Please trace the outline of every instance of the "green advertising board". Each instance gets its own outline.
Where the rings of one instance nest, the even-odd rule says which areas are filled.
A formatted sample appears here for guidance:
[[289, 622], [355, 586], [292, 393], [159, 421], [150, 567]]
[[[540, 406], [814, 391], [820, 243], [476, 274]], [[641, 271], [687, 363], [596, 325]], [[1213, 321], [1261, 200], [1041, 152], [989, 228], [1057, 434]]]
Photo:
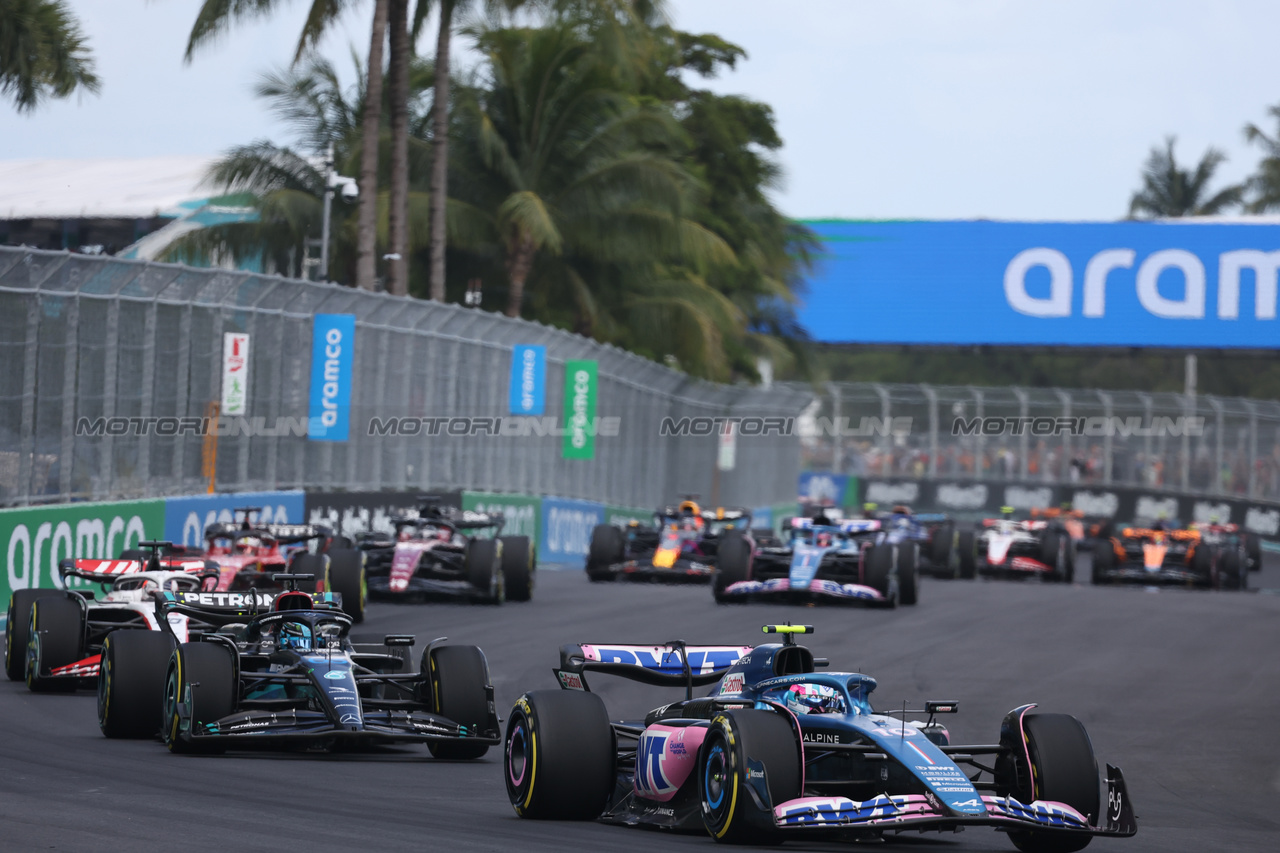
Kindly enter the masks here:
[[652, 508], [642, 508], [615, 506], [605, 506], [605, 523], [624, 528], [633, 521], [642, 524], [652, 524], [654, 513]]
[[5, 560], [5, 571], [0, 577], [0, 593], [6, 606], [11, 593], [17, 589], [56, 586], [58, 562], [66, 558], [113, 558], [126, 548], [135, 548], [139, 541], [163, 538], [165, 526], [165, 504], [162, 499], [136, 501], [68, 504], [45, 507], [0, 510], [0, 554]]
[[597, 362], [593, 360], [570, 360], [565, 362], [564, 401], [564, 421], [566, 426], [563, 443], [563, 459], [594, 459], [596, 405], [597, 401]]
[[538, 543], [541, 526], [541, 498], [523, 495], [463, 491], [462, 496], [462, 509], [479, 512], [501, 512], [505, 518], [505, 523], [502, 531], [502, 535], [527, 535], [536, 547]]

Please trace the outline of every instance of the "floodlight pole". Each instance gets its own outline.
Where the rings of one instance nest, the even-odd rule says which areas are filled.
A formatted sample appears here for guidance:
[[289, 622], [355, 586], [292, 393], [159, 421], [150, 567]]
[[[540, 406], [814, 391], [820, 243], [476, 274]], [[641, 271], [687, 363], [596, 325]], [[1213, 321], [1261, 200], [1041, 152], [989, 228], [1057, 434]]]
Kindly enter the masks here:
[[320, 281], [328, 281], [328, 267], [331, 221], [331, 205], [334, 193], [334, 148], [331, 142], [327, 147], [324, 163], [324, 174], [325, 188], [322, 219], [322, 228], [319, 273]]

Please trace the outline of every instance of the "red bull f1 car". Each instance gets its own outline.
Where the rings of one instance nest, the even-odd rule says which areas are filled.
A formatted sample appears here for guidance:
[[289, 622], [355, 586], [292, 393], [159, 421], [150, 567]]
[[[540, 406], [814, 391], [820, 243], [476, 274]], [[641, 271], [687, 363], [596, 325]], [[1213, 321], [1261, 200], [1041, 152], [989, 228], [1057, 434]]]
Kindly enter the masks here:
[[[1088, 735], [1074, 716], [1036, 712], [1032, 703], [1008, 712], [994, 744], [955, 744], [936, 717], [957, 712], [956, 701], [927, 701], [922, 709], [877, 712], [869, 702], [877, 681], [861, 673], [824, 671], [828, 664], [791, 638], [811, 627], [765, 626], [785, 640], [751, 647], [687, 645], [679, 641], [657, 646], [598, 644], [564, 646], [556, 673], [563, 689], [526, 692], [512, 708], [505, 734], [504, 777], [510, 801], [520, 818], [603, 821], [707, 833], [722, 842], [769, 844], [790, 839], [875, 841], [907, 832], [954, 831], [985, 826], [1005, 832], [1014, 846], [1027, 853], [1069, 853], [1083, 848], [1095, 837], [1129, 837], [1138, 830], [1122, 771], [1107, 764], [1104, 799], [1100, 797], [1098, 767]], [[613, 720], [587, 681], [598, 674], [617, 675], [655, 686], [684, 687], [686, 699], [651, 710], [643, 720]], [[695, 698], [695, 689], [708, 687], [711, 693]], [[898, 718], [918, 714], [924, 721]]]
[[822, 517], [814, 519], [798, 517], [791, 519], [788, 542], [751, 549], [746, 543], [727, 542], [723, 544], [712, 587], [716, 602], [757, 601], [860, 603], [892, 607], [898, 604], [913, 605], [918, 602], [917, 544], [911, 540], [893, 541], [879, 519], [852, 519], [834, 522]]
[[1207, 541], [1201, 530], [1192, 528], [1182, 529], [1176, 523], [1156, 522], [1150, 525], [1135, 525], [1121, 528], [1109, 539], [1100, 541], [1094, 546], [1091, 579], [1094, 584], [1133, 583], [1148, 585], [1180, 585], [1196, 588], [1238, 590], [1246, 589], [1248, 581], [1248, 556], [1243, 543], [1237, 540]]
[[750, 511], [743, 507], [720, 507], [714, 510], [705, 510], [690, 496], [677, 505], [656, 510], [652, 526], [632, 522], [625, 530], [608, 524], [594, 527], [585, 568], [589, 579], [593, 581], [630, 580], [704, 583], [711, 578], [723, 547], [732, 539], [746, 542], [748, 547], [753, 547]]
[[354, 644], [349, 635], [354, 620], [341, 609], [332, 593], [305, 593], [294, 588], [306, 578], [284, 573], [276, 577], [286, 590], [278, 593], [163, 592], [155, 607], [162, 628], [184, 619], [212, 625], [215, 629], [186, 642], [176, 633], [117, 632], [109, 637], [103, 656], [106, 668], [99, 684], [98, 706], [101, 731], [109, 737], [154, 737], [158, 731], [170, 751], [181, 753], [219, 752], [229, 748], [290, 748], [333, 750], [381, 743], [422, 742], [439, 758], [475, 759], [500, 742], [501, 736], [486, 659], [479, 647], [429, 643], [417, 672], [402, 672], [404, 656], [393, 652], [415, 644], [411, 635], [387, 635], [380, 650]]
[[[200, 558], [175, 556], [161, 557], [158, 552], [169, 543], [143, 542], [153, 553], [142, 560], [65, 559], [59, 565], [61, 588], [17, 590], [10, 596], [5, 649], [5, 669], [9, 680], [24, 680], [32, 691], [67, 690], [95, 686], [99, 677], [102, 647], [110, 634], [120, 631], [160, 632], [154, 601], [162, 591], [196, 591], [213, 588], [218, 575], [217, 566]], [[170, 632], [185, 639], [200, 628], [183, 619], [175, 619]], [[90, 587], [72, 585], [84, 581], [99, 586], [98, 593]]]
[[427, 496], [421, 509], [392, 518], [394, 533], [374, 531], [360, 535], [356, 545], [365, 553], [369, 592], [375, 596], [424, 599], [430, 597], [456, 597], [481, 602], [526, 601], [531, 598], [536, 569], [536, 548], [527, 536], [501, 536], [505, 520], [503, 514], [465, 511], [443, 506]]

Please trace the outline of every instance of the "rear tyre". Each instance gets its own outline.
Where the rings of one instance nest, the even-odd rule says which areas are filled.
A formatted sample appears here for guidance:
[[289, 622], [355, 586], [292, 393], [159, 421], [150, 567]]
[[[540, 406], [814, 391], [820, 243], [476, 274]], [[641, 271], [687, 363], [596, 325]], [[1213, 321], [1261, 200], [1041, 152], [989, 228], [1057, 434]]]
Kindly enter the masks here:
[[342, 599], [342, 609], [356, 624], [363, 621], [367, 597], [367, 581], [363, 553], [357, 550], [336, 550], [329, 553], [325, 574], [326, 590], [340, 595]]
[[512, 601], [526, 601], [530, 600], [534, 583], [536, 564], [536, 549], [527, 536], [509, 536], [501, 538], [502, 546], [501, 569], [503, 577], [506, 599]]
[[719, 546], [715, 570], [712, 582], [714, 599], [718, 604], [731, 600], [726, 594], [727, 588], [736, 583], [748, 580], [751, 574], [752, 551], [751, 542], [745, 537], [739, 534], [727, 534]]
[[[440, 646], [428, 650], [424, 664], [429, 674], [432, 693], [432, 706], [435, 712], [479, 734], [489, 727], [488, 693], [489, 675], [485, 656], [477, 646]], [[488, 751], [490, 745], [483, 743], [470, 743], [465, 740], [428, 742], [432, 756], [440, 759], [467, 760], [479, 758]]]
[[892, 577], [894, 565], [894, 546], [890, 544], [877, 544], [869, 547], [864, 553], [864, 563], [862, 572], [863, 584], [879, 592], [884, 598], [884, 605], [895, 608], [898, 602], [896, 597], [891, 595], [892, 589]]
[[932, 567], [935, 571], [950, 570], [952, 566], [952, 556], [956, 546], [955, 528], [953, 524], [945, 524], [934, 530], [929, 545], [930, 551], [929, 555]]
[[503, 578], [499, 561], [497, 540], [487, 539], [474, 539], [469, 542], [465, 557], [465, 569], [468, 581], [481, 595], [481, 600], [487, 603], [500, 604], [504, 599], [504, 589]]
[[5, 668], [8, 679], [12, 681], [23, 681], [25, 674], [30, 625], [31, 607], [39, 598], [62, 597], [63, 593], [55, 589], [22, 589], [13, 592], [9, 599], [5, 637]]
[[97, 711], [100, 730], [108, 738], [150, 738], [160, 733], [167, 667], [174, 648], [173, 639], [165, 632], [138, 630], [117, 630], [107, 635], [103, 643], [98, 684]]
[[1247, 586], [1247, 573], [1244, 567], [1240, 552], [1236, 547], [1224, 548], [1220, 555], [1219, 568], [1219, 576], [1222, 590], [1241, 590]]
[[1214, 567], [1214, 548], [1201, 542], [1195, 548], [1191, 561], [1191, 571], [1196, 574], [1199, 583], [1205, 586], [1214, 587], [1219, 584], [1215, 582], [1220, 578], [1215, 578]]
[[714, 718], [699, 754], [698, 792], [704, 826], [717, 841], [738, 844], [778, 841], [776, 831], [764, 830], [749, 812], [757, 808], [747, 789], [751, 769], [764, 771], [771, 808], [801, 795], [801, 755], [794, 731], [786, 718], [774, 712], [757, 710], [736, 710], [722, 712]]
[[521, 818], [556, 820], [589, 820], [599, 817], [608, 805], [616, 783], [614, 734], [603, 701], [594, 693], [559, 690], [545, 690], [526, 693], [514, 704], [507, 727], [504, 754], [504, 779], [511, 804]]
[[1257, 533], [1246, 533], [1244, 536], [1244, 544], [1246, 555], [1248, 562], [1248, 570], [1252, 572], [1260, 571], [1262, 567], [1261, 539]]
[[73, 691], [78, 685], [76, 678], [52, 678], [41, 674], [83, 659], [82, 648], [85, 629], [84, 612], [78, 602], [63, 595], [41, 599], [33, 603], [30, 612], [26, 660], [26, 682], [29, 689], [36, 692]]
[[1050, 571], [1042, 575], [1043, 580], [1053, 582], [1060, 582], [1064, 580], [1066, 571], [1064, 555], [1063, 536], [1059, 531], [1052, 529], [1046, 529], [1042, 534], [1040, 539], [1041, 553], [1040, 552], [1041, 562], [1050, 567]]
[[[1092, 821], [1098, 821], [1100, 801], [1097, 763], [1090, 740], [1082, 724], [1074, 717], [1062, 714], [1031, 714], [1024, 721], [1028, 749], [1032, 765], [1033, 791], [1011, 791], [1026, 804], [1038, 800], [1066, 803]], [[1044, 831], [1010, 831], [1008, 835], [1013, 844], [1024, 853], [1073, 853], [1087, 847], [1092, 836]]]
[[1112, 541], [1108, 539], [1098, 539], [1092, 551], [1091, 562], [1091, 582], [1095, 585], [1100, 585], [1108, 583], [1108, 573], [1114, 569], [1116, 564], [1116, 556]]
[[959, 533], [957, 539], [957, 566], [958, 576], [962, 579], [974, 579], [976, 575], [977, 553], [977, 540], [975, 532], [971, 530], [964, 530]]
[[586, 571], [590, 581], [606, 581], [613, 580], [615, 576], [609, 569], [610, 566], [623, 561], [625, 557], [625, 545], [622, 530], [610, 524], [601, 524], [593, 529], [586, 566]]
[[918, 547], [909, 543], [899, 546], [898, 577], [899, 600], [902, 605], [911, 606], [917, 604], [918, 598], [918, 583], [919, 573], [917, 564], [918, 560]]
[[[162, 738], [171, 752], [183, 754], [211, 753], [219, 751], [219, 745], [190, 741], [191, 732], [231, 714], [235, 707], [237, 690], [234, 662], [230, 650], [218, 643], [182, 643], [172, 652], [167, 670], [162, 708]], [[188, 717], [184, 721], [179, 711], [179, 703], [188, 703]]]
[[318, 581], [324, 579], [326, 570], [324, 557], [303, 552], [293, 558], [288, 567], [288, 574], [312, 574], [312, 580], [297, 581], [297, 587], [300, 591], [314, 593]]

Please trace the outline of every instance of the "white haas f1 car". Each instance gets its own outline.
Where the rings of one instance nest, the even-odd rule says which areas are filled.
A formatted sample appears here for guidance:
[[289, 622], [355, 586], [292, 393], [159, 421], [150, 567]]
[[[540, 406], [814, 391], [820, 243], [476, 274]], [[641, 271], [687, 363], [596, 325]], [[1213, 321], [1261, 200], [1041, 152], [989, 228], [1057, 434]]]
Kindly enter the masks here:
[[[200, 558], [158, 556], [156, 552], [170, 544], [163, 542], [142, 542], [141, 546], [153, 548], [152, 556], [144, 560], [66, 559], [59, 564], [63, 588], [17, 590], [10, 596], [5, 651], [6, 674], [10, 680], [24, 679], [32, 691], [65, 690], [94, 686], [98, 680], [103, 644], [109, 635], [120, 630], [160, 631], [154, 602], [162, 590], [192, 592], [214, 588], [219, 573], [216, 565]], [[185, 640], [193, 629], [185, 616], [173, 620], [171, 631]], [[99, 584], [105, 593], [98, 597], [91, 588], [70, 588], [66, 580], [75, 578]]]
[[[1038, 577], [1045, 581], [1070, 583], [1074, 580], [1075, 545], [1069, 534], [1059, 525], [1043, 520], [1016, 520], [1012, 518], [1012, 508], [1005, 507], [1000, 518], [983, 520], [984, 528], [976, 539], [976, 554], [961, 553], [960, 558], [962, 564], [969, 560], [975, 560], [977, 573], [991, 576], [1017, 578]], [[962, 571], [961, 576], [972, 577], [972, 572]]]
[[[504, 773], [509, 799], [520, 818], [602, 821], [707, 833], [718, 841], [766, 845], [787, 840], [876, 842], [907, 832], [956, 832], [969, 827], [995, 827], [1024, 853], [1073, 853], [1097, 837], [1127, 837], [1137, 833], [1136, 819], [1121, 770], [1106, 765], [1106, 799], [1099, 795], [1099, 769], [1088, 734], [1076, 717], [1035, 712], [1031, 703], [1005, 714], [996, 744], [955, 744], [935, 715], [957, 713], [955, 701], [929, 701], [920, 709], [876, 712], [869, 701], [877, 681], [858, 672], [818, 672], [829, 664], [791, 639], [811, 626], [765, 626], [786, 640], [749, 647], [687, 645], [679, 640], [656, 646], [588, 644], [562, 646], [557, 674], [562, 690], [536, 690], [519, 697], [507, 723]], [[587, 680], [600, 673], [685, 691], [685, 700], [656, 707], [642, 719], [613, 720]], [[894, 714], [928, 716], [923, 720], [895, 719]], [[694, 698], [697, 687], [711, 688], [708, 695]]]
[[791, 519], [789, 541], [750, 549], [746, 539], [721, 544], [719, 561], [713, 580], [713, 592], [716, 602], [755, 601], [858, 603], [890, 607], [918, 603], [917, 542], [891, 540], [879, 519], [853, 519], [834, 522], [824, 516], [816, 519], [798, 517]]
[[528, 601], [531, 597], [536, 567], [536, 549], [527, 536], [500, 536], [505, 520], [503, 514], [466, 511], [440, 505], [434, 498], [423, 497], [423, 509], [392, 518], [394, 534], [375, 531], [360, 535], [356, 545], [364, 551], [369, 593], [377, 596], [422, 598], [441, 596], [469, 599], [480, 602]]

